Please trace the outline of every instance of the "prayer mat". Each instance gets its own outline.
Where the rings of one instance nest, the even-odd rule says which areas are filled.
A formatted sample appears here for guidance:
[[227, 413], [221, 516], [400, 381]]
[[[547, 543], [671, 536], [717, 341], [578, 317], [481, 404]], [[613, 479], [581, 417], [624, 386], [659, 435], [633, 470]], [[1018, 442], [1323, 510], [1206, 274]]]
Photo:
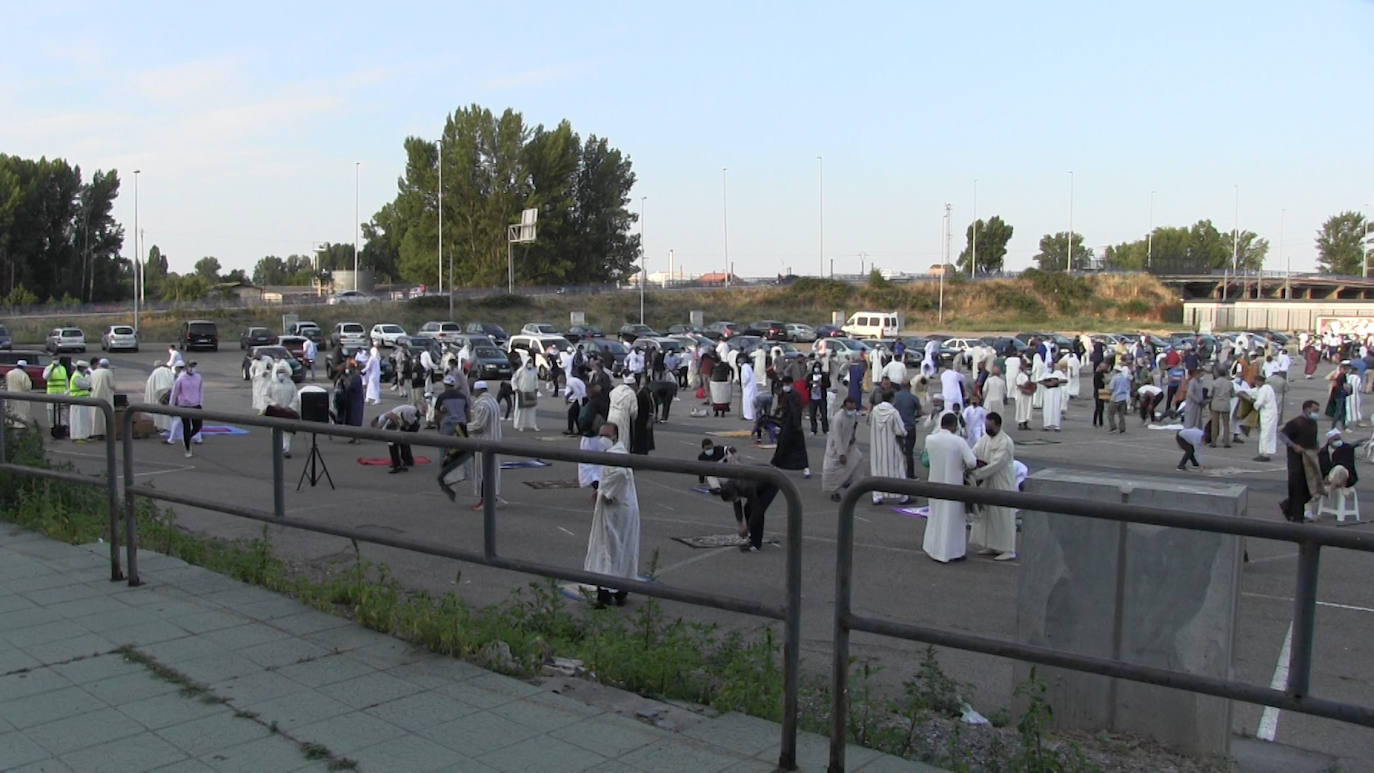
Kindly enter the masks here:
[[[391, 462], [390, 458], [360, 458], [356, 459], [360, 465], [369, 466], [390, 466]], [[430, 459], [421, 456], [417, 456], [413, 458], [416, 465], [426, 465], [431, 463]]]
[[[693, 548], [706, 548], [737, 547], [748, 543], [748, 537], [741, 537], [736, 533], [683, 537], [672, 537], [673, 540], [678, 541]], [[764, 542], [768, 544], [779, 545], [781, 541], [776, 537], [765, 537]]]
[[927, 506], [915, 507], [908, 506], [904, 507], [893, 507], [892, 511], [907, 517], [918, 518], [928, 518], [930, 513], [930, 508]]
[[538, 441], [551, 442], [576, 441], [580, 441], [580, 436], [573, 436], [557, 435], [555, 436], [541, 435], [531, 438]]
[[1062, 441], [1053, 440], [1041, 438], [1031, 438], [1023, 440], [1014, 440], [1015, 446], [1021, 447], [1028, 446], [1035, 446], [1060, 444]]
[[724, 431], [710, 431], [705, 434], [716, 437], [735, 438], [747, 438], [752, 436], [752, 430], [728, 430]]
[[528, 486], [532, 488], [541, 490], [550, 489], [576, 489], [580, 487], [578, 480], [536, 480], [534, 481], [522, 481]]
[[[201, 431], [203, 435], [229, 436], [250, 434], [248, 430], [239, 427], [226, 425], [203, 425]], [[159, 433], [164, 437], [168, 435], [166, 431]]]
[[690, 487], [693, 492], [705, 494], [710, 495], [711, 493], [710, 487], [705, 485], [697, 485]]
[[508, 461], [501, 463], [501, 469], [506, 470], [517, 469], [536, 468], [552, 466], [551, 464], [542, 460], [536, 459], [524, 459], [526, 460]]
[[1176, 432], [1181, 430], [1184, 428], [1182, 424], [1171, 424], [1165, 425], [1149, 424], [1147, 429], [1154, 430], [1172, 431]]
[[763, 443], [756, 443], [753, 447], [757, 449], [766, 450], [770, 450], [778, 448], [776, 443], [769, 444]]

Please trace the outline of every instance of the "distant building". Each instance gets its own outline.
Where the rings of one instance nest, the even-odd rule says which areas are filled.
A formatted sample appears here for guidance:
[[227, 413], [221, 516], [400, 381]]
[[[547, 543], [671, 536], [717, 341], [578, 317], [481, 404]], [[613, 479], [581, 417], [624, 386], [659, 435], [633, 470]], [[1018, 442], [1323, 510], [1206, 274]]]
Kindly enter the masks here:
[[255, 305], [263, 302], [263, 288], [244, 282], [227, 282], [214, 285], [215, 291], [244, 305]]
[[715, 272], [701, 275], [697, 278], [697, 282], [702, 285], [711, 286], [722, 286], [726, 284], [737, 284], [741, 283], [739, 277], [733, 274], [729, 274], [722, 272]]

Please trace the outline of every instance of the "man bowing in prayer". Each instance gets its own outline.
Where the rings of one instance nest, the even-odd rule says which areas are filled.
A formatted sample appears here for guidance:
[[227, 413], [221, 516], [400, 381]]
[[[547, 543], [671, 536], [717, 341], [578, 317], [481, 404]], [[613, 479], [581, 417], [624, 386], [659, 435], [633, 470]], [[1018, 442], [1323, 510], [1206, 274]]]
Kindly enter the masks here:
[[[893, 405], [894, 395], [892, 391], [885, 391], [870, 411], [870, 474], [874, 476], [898, 478], [904, 478], [906, 473], [902, 448], [902, 439], [908, 434], [897, 408]], [[873, 505], [881, 505], [887, 494], [875, 490], [872, 494]], [[901, 496], [899, 501], [904, 505], [910, 501], [909, 496]]]
[[[1002, 418], [997, 412], [990, 412], [985, 419], [985, 432], [972, 449], [978, 465], [971, 473], [972, 479], [990, 490], [1017, 491], [1014, 464], [1014, 444], [1010, 436], [1002, 432]], [[970, 542], [983, 546], [978, 555], [995, 555], [995, 560], [1004, 561], [1016, 559], [1015, 509], [1009, 507], [982, 505], [982, 517], [974, 521], [969, 538]]]
[[863, 456], [856, 443], [858, 418], [858, 411], [852, 400], [846, 396], [840, 408], [830, 419], [831, 430], [827, 433], [825, 453], [823, 463], [822, 490], [829, 493], [832, 501], [840, 501], [844, 491], [859, 477]]
[[[955, 433], [958, 426], [958, 417], [951, 412], [941, 416], [940, 429], [927, 438], [925, 447], [930, 463], [930, 482], [963, 486], [965, 472], [977, 466], [977, 460], [967, 443]], [[940, 562], [948, 562], [964, 558], [966, 550], [966, 531], [964, 505], [961, 501], [929, 499], [929, 511], [923, 542], [923, 551], [931, 558]]]
[[[637, 580], [640, 539], [640, 515], [633, 471], [627, 467], [605, 465], [601, 467], [599, 484], [595, 491], [595, 506], [584, 567], [586, 571]], [[618, 606], [624, 606], [628, 591], [597, 586], [596, 607], [603, 608], [613, 602]], [[607, 422], [601, 426], [600, 435], [611, 443], [607, 453], [628, 454], [614, 422]]]
[[[471, 409], [471, 416], [468, 427], [470, 438], [499, 441], [502, 437], [502, 427], [499, 404], [489, 391], [487, 381], [479, 380], [472, 384], [471, 389], [474, 400]], [[474, 494], [479, 498], [477, 503], [472, 506], [472, 510], [482, 510], [484, 503], [484, 482], [482, 472], [483, 466], [480, 462], [475, 465], [474, 482]], [[500, 461], [498, 456], [493, 464], [492, 494], [500, 503]], [[483, 457], [489, 452], [482, 452]]]

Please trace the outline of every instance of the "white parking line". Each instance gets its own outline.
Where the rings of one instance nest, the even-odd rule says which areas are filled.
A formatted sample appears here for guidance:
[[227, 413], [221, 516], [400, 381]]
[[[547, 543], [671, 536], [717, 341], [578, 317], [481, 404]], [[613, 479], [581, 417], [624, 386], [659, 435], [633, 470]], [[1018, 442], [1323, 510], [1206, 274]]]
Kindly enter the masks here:
[[[1316, 601], [1316, 605], [1320, 607], [1325, 607], [1350, 611], [1369, 613], [1374, 613], [1374, 608], [1365, 607], [1331, 602]], [[1256, 598], [1291, 603], [1295, 600], [1290, 597], [1284, 597], [1265, 594], [1244, 592], [1240, 595]]]
[[[1293, 627], [1291, 620], [1286, 635], [1278, 657], [1278, 661], [1271, 682], [1271, 689], [1280, 690], [1286, 687], [1289, 674], [1289, 666]], [[1257, 738], [1267, 741], [1273, 741], [1275, 737], [1280, 710], [1273, 707], [1265, 706], [1256, 733]]]
[[577, 536], [572, 531], [565, 528], [561, 526], [556, 527], [561, 531], [565, 533], [570, 536]]

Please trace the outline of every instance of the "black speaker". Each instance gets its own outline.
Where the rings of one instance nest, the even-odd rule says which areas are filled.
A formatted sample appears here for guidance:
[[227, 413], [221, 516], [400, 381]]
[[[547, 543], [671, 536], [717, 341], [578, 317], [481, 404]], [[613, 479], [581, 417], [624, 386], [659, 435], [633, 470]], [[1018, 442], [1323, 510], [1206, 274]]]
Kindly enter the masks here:
[[116, 393], [113, 397], [113, 407], [117, 409], [120, 408], [124, 408], [128, 406], [128, 394]]
[[330, 422], [329, 411], [329, 394], [324, 391], [302, 391], [300, 395], [301, 418], [306, 421], [325, 423]]

